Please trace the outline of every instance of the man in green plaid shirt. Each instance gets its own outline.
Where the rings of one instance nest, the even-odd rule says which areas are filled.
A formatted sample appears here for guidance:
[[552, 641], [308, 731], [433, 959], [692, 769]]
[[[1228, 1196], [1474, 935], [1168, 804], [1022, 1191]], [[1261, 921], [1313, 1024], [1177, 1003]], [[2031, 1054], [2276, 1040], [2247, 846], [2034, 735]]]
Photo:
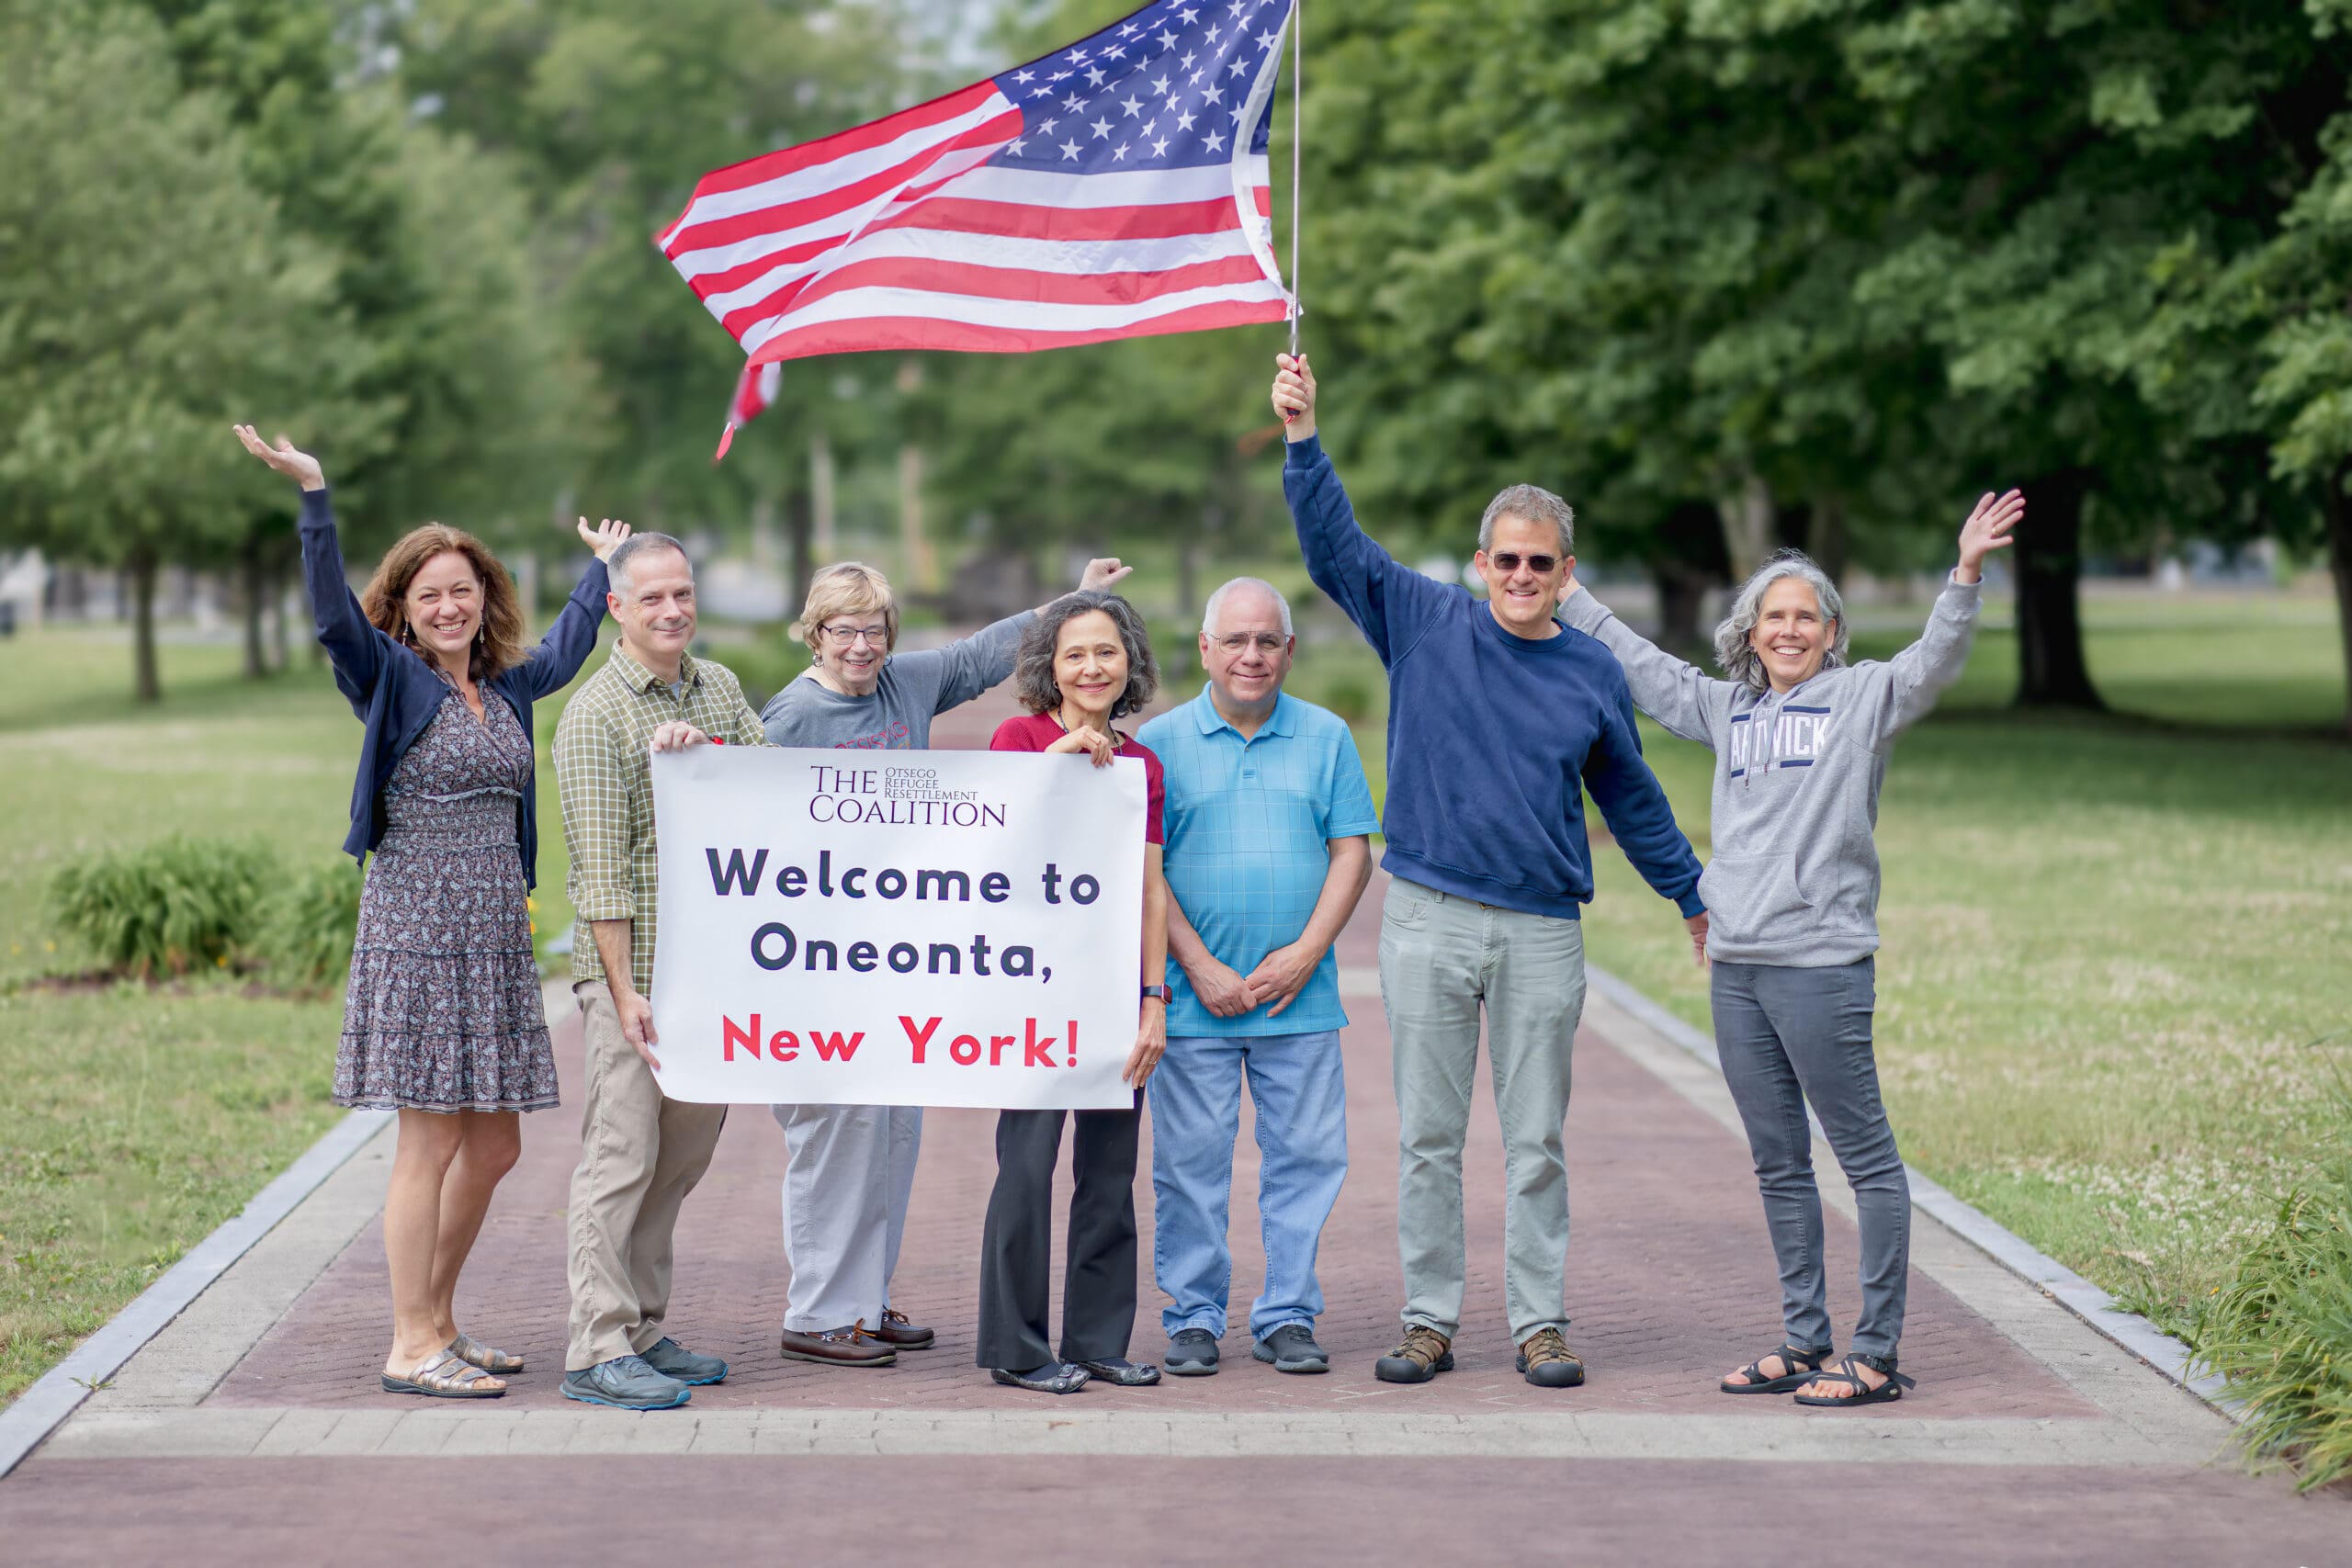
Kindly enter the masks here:
[[573, 949], [574, 991], [586, 1021], [586, 1084], [582, 1157], [570, 1188], [568, 1272], [572, 1300], [563, 1393], [572, 1399], [639, 1410], [684, 1404], [691, 1386], [721, 1382], [725, 1361], [681, 1348], [662, 1328], [672, 1287], [672, 1235], [681, 1205], [708, 1166], [727, 1108], [670, 1100], [660, 1090], [650, 992], [655, 949], [657, 845], [648, 755], [693, 728], [729, 744], [765, 745], [762, 723], [727, 668], [687, 655], [696, 625], [692, 566], [677, 540], [651, 533], [636, 535], [609, 558], [609, 609], [623, 634], [607, 661], [569, 701], [555, 734], [554, 751], [571, 869], [568, 888], [577, 912]]

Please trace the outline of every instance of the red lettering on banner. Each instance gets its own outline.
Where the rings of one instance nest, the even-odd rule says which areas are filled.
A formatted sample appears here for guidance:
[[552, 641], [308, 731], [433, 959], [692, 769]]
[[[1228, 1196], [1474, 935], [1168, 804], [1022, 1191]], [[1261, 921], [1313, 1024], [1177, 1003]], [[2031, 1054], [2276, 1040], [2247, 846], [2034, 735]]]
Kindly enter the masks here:
[[775, 1032], [769, 1041], [770, 1058], [778, 1062], [789, 1062], [797, 1059], [800, 1044], [797, 1036], [788, 1030]]
[[748, 1028], [741, 1028], [730, 1019], [723, 1018], [723, 1061], [734, 1061], [736, 1046], [741, 1043], [755, 1059], [761, 1055], [760, 1035], [760, 1016], [755, 1013], [750, 1016]]
[[1023, 1048], [1023, 1066], [1050, 1067], [1057, 1065], [1050, 1055], [1051, 1049], [1056, 1043], [1055, 1036], [1038, 1036], [1036, 1021], [1032, 1017], [1025, 1021], [1027, 1037]]
[[1018, 1037], [1012, 1035], [990, 1036], [989, 1063], [990, 1066], [997, 1066], [1001, 1065], [1004, 1048], [1018, 1043]]
[[906, 1015], [899, 1015], [899, 1021], [910, 1038], [911, 1048], [911, 1061], [913, 1065], [925, 1065], [927, 1043], [943, 1021], [934, 1016], [919, 1032], [911, 1018]]
[[862, 1031], [851, 1036], [844, 1042], [842, 1032], [836, 1031], [829, 1034], [812, 1030], [809, 1037], [820, 1060], [850, 1062], [864, 1038]]

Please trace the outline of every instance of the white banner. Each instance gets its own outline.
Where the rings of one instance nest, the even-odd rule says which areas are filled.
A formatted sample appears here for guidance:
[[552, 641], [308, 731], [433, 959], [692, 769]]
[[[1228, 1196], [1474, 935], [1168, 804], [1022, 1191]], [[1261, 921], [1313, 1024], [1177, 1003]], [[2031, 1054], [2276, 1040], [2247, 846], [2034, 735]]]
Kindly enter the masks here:
[[658, 931], [652, 995], [662, 1089], [672, 1098], [695, 1102], [912, 1104], [968, 1107], [1120, 1109], [1134, 1102], [1120, 1076], [1135, 1038], [1138, 1010], [1146, 776], [1139, 760], [1098, 769], [1083, 757], [989, 752], [876, 751], [701, 746], [652, 758], [651, 778], [659, 837]]

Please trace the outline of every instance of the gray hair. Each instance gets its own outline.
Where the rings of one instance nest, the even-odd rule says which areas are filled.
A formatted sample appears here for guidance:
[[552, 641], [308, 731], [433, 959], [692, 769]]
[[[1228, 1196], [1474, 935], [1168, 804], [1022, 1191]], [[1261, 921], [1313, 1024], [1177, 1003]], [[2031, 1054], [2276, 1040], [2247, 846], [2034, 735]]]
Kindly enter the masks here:
[[1478, 549], [1490, 550], [1495, 525], [1499, 518], [1510, 514], [1534, 523], [1552, 525], [1559, 538], [1559, 552], [1563, 557], [1573, 554], [1574, 511], [1569, 504], [1555, 492], [1532, 484], [1514, 484], [1499, 491], [1488, 504], [1482, 516], [1477, 536]]
[[1059, 632], [1071, 619], [1098, 611], [1108, 615], [1117, 627], [1128, 661], [1128, 682], [1110, 711], [1114, 718], [1142, 709], [1157, 693], [1159, 673], [1142, 615], [1122, 596], [1097, 589], [1069, 592], [1037, 612], [1022, 637], [1015, 660], [1013, 678], [1016, 697], [1033, 713], [1051, 712], [1063, 702], [1055, 670]]
[[1796, 578], [1814, 589], [1819, 612], [1834, 629], [1824, 668], [1848, 663], [1849, 635], [1838, 591], [1827, 574], [1804, 552], [1790, 548], [1777, 553], [1747, 579], [1734, 597], [1728, 615], [1716, 627], [1714, 641], [1717, 661], [1729, 678], [1760, 694], [1770, 687], [1762, 660], [1748, 640], [1759, 619], [1761, 599], [1772, 584], [1783, 579]]
[[633, 592], [632, 575], [635, 562], [642, 556], [665, 550], [674, 551], [686, 563], [691, 576], [692, 561], [684, 545], [676, 538], [662, 533], [647, 531], [634, 533], [613, 551], [605, 562], [609, 580], [615, 592], [625, 599]]
[[1283, 594], [1269, 582], [1256, 577], [1238, 577], [1223, 584], [1211, 593], [1204, 606], [1201, 629], [1204, 636], [1215, 636], [1217, 615], [1228, 596], [1238, 590], [1256, 589], [1268, 596], [1278, 605], [1282, 631], [1286, 637], [1294, 635], [1291, 607]]

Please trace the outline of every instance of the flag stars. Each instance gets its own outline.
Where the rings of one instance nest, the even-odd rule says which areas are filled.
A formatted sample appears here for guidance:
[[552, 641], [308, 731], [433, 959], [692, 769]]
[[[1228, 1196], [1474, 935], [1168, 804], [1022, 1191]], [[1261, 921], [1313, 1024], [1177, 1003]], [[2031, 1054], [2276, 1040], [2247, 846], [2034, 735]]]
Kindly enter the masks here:
[[1188, 51], [1179, 62], [1181, 69], [1191, 70], [1194, 65], [1198, 57], [1196, 52]]
[[1107, 74], [1099, 67], [1091, 67], [1085, 73], [1090, 84], [1097, 88], [1104, 85]]
[[1164, 157], [1169, 145], [1169, 138], [1162, 137], [1156, 140], [1153, 143], [1153, 156], [1158, 157]]
[[1139, 114], [1142, 107], [1139, 100], [1131, 96], [1121, 102], [1125, 118], [1134, 118]]
[[1035, 72], [1024, 69], [1017, 73], [1013, 79], [1016, 85], [1026, 85], [1035, 79]]
[[1223, 88], [1219, 86], [1210, 86], [1203, 95], [1204, 104], [1221, 104], [1223, 100]]
[[1063, 99], [1063, 106], [1068, 111], [1076, 112], [1085, 107], [1086, 101], [1083, 95], [1073, 92]]
[[1163, 29], [1162, 33], [1157, 37], [1163, 49], [1172, 52], [1181, 40], [1175, 33]]
[[1107, 140], [1111, 130], [1111, 125], [1106, 118], [1099, 118], [1090, 126], [1095, 139]]
[[1130, 148], [1128, 143], [1122, 142], [1114, 149], [1113, 156], [1114, 162], [1124, 161]]
[[1076, 161], [1080, 157], [1080, 144], [1074, 139], [1059, 145], [1065, 161]]
[[1249, 69], [1248, 62], [1238, 57], [1233, 60], [1230, 68], [1229, 74], [1238, 77], [1245, 75]]
[[1036, 128], [1037, 132], [1050, 138], [1057, 130], [1057, 118], [1048, 118], [1040, 121]]
[[1053, 90], [1050, 86], [1040, 86], [1033, 90], [1032, 100], [1048, 98], [1052, 96]]
[[1258, 41], [1262, 49], [1271, 51], [1280, 42], [1281, 35], [1279, 30], [1271, 28], [1258, 36]]
[[1203, 145], [1207, 152], [1216, 152], [1223, 150], [1227, 140], [1221, 133], [1212, 130], [1204, 136]]
[[1025, 152], [1027, 142], [1025, 138], [1015, 138], [1007, 144], [1007, 152], [1011, 154], [1016, 156], [1022, 155]]
[[1170, 80], [1164, 73], [1152, 84], [1151, 90], [1154, 96], [1164, 96], [1169, 93]]
[[1198, 20], [1199, 13], [1196, 7], [1187, 6], [1181, 9], [1177, 14], [1179, 23], [1189, 25]]
[[1150, 139], [1156, 132], [1156, 119], [1145, 122], [1141, 129], [1141, 134], [1144, 139]]
[[1082, 48], [1074, 48], [1068, 52], [1065, 58], [1074, 65], [1084, 65], [1090, 58], [1088, 52]]
[[1114, 45], [1104, 48], [1102, 52], [1104, 58], [1115, 60], [1123, 59], [1126, 51], [1124, 46]]
[[[1176, 122], [1178, 131], [1182, 132], [1191, 130], [1196, 118], [1188, 110], [1180, 115]], [[1047, 130], [1050, 135], [1050, 122], [1047, 122]]]

